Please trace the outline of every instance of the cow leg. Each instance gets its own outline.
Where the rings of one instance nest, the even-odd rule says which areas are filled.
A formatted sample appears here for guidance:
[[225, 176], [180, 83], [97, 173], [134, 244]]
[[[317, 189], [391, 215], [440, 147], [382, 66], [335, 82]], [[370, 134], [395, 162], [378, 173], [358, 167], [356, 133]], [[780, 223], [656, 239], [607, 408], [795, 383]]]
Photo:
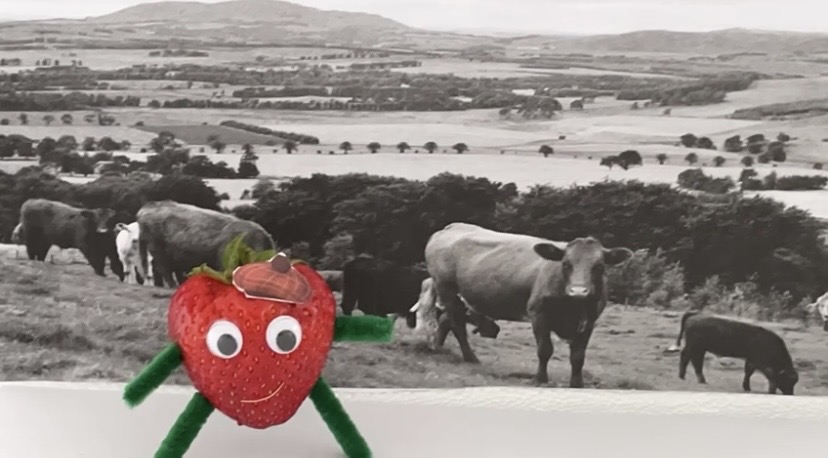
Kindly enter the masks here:
[[774, 377], [773, 376], [774, 372], [773, 368], [767, 368], [762, 370], [763, 376], [764, 374], [768, 381], [768, 394], [776, 394], [778, 388]]
[[451, 330], [451, 323], [448, 315], [443, 313], [438, 321], [438, 327], [436, 339], [436, 346], [441, 347], [443, 346], [448, 335]]
[[703, 371], [703, 367], [705, 351], [696, 351], [691, 356], [691, 360], [697, 377], [698, 383], [702, 384], [706, 384], [706, 380]]
[[445, 313], [448, 317], [451, 329], [458, 341], [463, 357], [464, 361], [468, 363], [479, 364], [480, 362], [474, 353], [469, 343], [465, 320], [466, 312], [465, 304], [460, 298], [456, 289], [447, 287], [445, 285], [435, 282], [436, 289], [439, 303], [443, 304], [445, 308]]
[[34, 242], [27, 241], [26, 243], [26, 247], [28, 258], [31, 260], [39, 260], [38, 257], [38, 252], [39, 252]]
[[746, 361], [744, 371], [744, 377], [742, 387], [745, 392], [751, 392], [750, 379], [756, 369], [754, 365], [749, 362], [751, 361]]
[[680, 353], [679, 376], [680, 380], [685, 380], [686, 376], [687, 367], [690, 362], [690, 351], [688, 347], [684, 347]]
[[551, 330], [548, 325], [544, 315], [539, 313], [532, 318], [532, 326], [533, 332], [536, 342], [537, 349], [538, 365], [535, 379], [535, 383], [539, 385], [548, 383], [549, 379], [548, 374], [548, 363], [554, 352], [554, 348], [551, 336]]
[[120, 258], [123, 267], [124, 273], [124, 277], [123, 281], [128, 284], [137, 284], [137, 279], [135, 275], [135, 269], [131, 262], [131, 260], [125, 257]]
[[571, 367], [570, 388], [583, 388], [583, 380], [582, 371], [585, 361], [586, 350], [593, 330], [593, 325], [591, 325], [582, 333], [577, 335], [570, 343], [570, 361]]

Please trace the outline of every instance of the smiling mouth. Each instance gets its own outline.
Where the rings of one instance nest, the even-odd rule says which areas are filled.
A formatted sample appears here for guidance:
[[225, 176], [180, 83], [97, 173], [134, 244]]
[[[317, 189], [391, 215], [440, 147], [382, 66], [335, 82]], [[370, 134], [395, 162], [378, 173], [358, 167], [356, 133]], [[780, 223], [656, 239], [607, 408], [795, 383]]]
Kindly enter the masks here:
[[269, 400], [270, 399], [277, 395], [283, 386], [283, 383], [279, 385], [280, 386], [269, 395], [263, 398], [255, 400], [242, 400], [239, 402], [244, 403], [257, 403]]

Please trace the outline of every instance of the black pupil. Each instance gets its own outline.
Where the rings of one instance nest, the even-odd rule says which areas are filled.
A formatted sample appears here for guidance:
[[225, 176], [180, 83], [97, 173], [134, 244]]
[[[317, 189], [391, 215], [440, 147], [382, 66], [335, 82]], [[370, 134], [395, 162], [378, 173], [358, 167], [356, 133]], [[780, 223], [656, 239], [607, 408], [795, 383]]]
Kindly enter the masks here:
[[220, 353], [227, 356], [234, 354], [238, 347], [238, 343], [234, 337], [228, 334], [224, 334], [219, 337], [217, 344], [217, 347]]
[[283, 330], [277, 335], [276, 340], [276, 344], [279, 349], [286, 352], [294, 349], [297, 340], [295, 334], [291, 331], [287, 330]]

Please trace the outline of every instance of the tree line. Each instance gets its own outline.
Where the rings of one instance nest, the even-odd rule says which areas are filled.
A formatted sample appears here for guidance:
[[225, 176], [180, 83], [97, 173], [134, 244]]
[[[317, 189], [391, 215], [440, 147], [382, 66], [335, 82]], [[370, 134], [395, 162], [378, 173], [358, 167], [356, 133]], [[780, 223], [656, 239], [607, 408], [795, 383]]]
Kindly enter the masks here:
[[[275, 187], [269, 181], [256, 188], [256, 203], [235, 208], [235, 215], [258, 222], [285, 248], [323, 268], [340, 268], [342, 260], [361, 252], [407, 265], [423, 261], [423, 249], [430, 235], [450, 222], [463, 221], [498, 230], [529, 234], [562, 241], [592, 234], [609, 247], [626, 246], [643, 253], [645, 263], [665, 265], [662, 277], [676, 268], [681, 268], [680, 294], [706, 287], [713, 277], [718, 286], [750, 281], [763, 294], [783, 294], [795, 301], [822, 293], [828, 281], [828, 255], [820, 237], [821, 223], [806, 212], [766, 198], [735, 195], [690, 195], [667, 185], [609, 181], [566, 188], [537, 186], [521, 193], [513, 183], [494, 182], [483, 178], [444, 173], [425, 181], [361, 174], [333, 176], [320, 174], [290, 180]], [[129, 221], [145, 201], [171, 199], [216, 210], [221, 197], [198, 177], [175, 172], [156, 181], [141, 172], [123, 176], [105, 176], [87, 184], [75, 186], [57, 179], [32, 167], [12, 175], [0, 173], [0, 216], [0, 239], [8, 240], [22, 202], [29, 197], [51, 198], [92, 207], [108, 207], [120, 212]], [[629, 288], [659, 281], [648, 275], [618, 294], [637, 297]]]

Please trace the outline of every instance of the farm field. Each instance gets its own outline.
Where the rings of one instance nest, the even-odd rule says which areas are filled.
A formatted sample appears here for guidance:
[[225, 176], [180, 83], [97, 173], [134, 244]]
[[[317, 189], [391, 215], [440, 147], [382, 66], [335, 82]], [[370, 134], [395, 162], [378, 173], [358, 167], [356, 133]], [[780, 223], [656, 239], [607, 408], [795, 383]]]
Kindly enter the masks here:
[[421, 67], [401, 68], [391, 70], [396, 72], [413, 73], [448, 74], [453, 74], [460, 77], [471, 78], [500, 78], [521, 77], [554, 74], [579, 75], [606, 75], [625, 76], [641, 78], [662, 78], [668, 80], [679, 80], [690, 79], [677, 76], [652, 73], [627, 72], [575, 67], [559, 69], [521, 67], [520, 64], [500, 62], [469, 62], [465, 60], [453, 59], [424, 59]]
[[209, 143], [208, 139], [212, 135], [217, 135], [221, 141], [227, 144], [244, 144], [248, 143], [256, 145], [260, 145], [269, 142], [283, 142], [284, 140], [277, 137], [267, 135], [263, 135], [223, 126], [211, 125], [159, 125], [149, 126], [144, 126], [136, 127], [136, 129], [155, 134], [165, 131], [171, 132], [178, 139], [189, 144], [200, 145], [205, 145]]
[[[57, 260], [55, 264], [12, 259], [7, 250], [0, 250], [0, 312], [5, 318], [0, 324], [0, 378], [4, 380], [94, 380], [127, 381], [166, 344], [166, 310], [171, 290], [120, 284], [114, 277], [102, 278], [93, 275], [89, 266]], [[335, 386], [373, 388], [383, 387], [424, 388], [476, 386], [530, 385], [536, 366], [535, 346], [529, 324], [501, 322], [502, 330], [497, 340], [470, 337], [482, 365], [463, 364], [455, 340], [450, 337], [444, 349], [432, 351], [400, 320], [397, 324], [394, 342], [381, 345], [335, 344], [323, 375]], [[744, 364], [737, 360], [708, 356], [705, 369], [709, 385], [698, 385], [691, 372], [685, 382], [678, 378], [678, 356], [663, 353], [676, 339], [680, 313], [610, 306], [599, 321], [588, 349], [584, 372], [586, 387], [612, 389], [740, 392]], [[785, 338], [800, 372], [797, 395], [828, 395], [828, 360], [824, 350], [828, 342], [828, 334], [815, 326], [805, 328], [794, 324], [765, 324]], [[569, 374], [568, 346], [560, 341], [555, 347], [556, 354], [550, 362], [550, 386], [567, 386]], [[758, 373], [753, 380], [754, 391], [761, 394], [768, 384]], [[176, 372], [170, 383], [189, 383], [181, 371]]]

